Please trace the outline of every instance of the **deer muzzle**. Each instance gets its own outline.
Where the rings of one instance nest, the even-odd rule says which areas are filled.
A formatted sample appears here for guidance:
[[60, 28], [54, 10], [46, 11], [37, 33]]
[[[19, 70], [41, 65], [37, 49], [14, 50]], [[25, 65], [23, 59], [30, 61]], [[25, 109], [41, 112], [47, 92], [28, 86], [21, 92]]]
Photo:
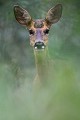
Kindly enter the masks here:
[[42, 42], [36, 42], [34, 46], [34, 47], [36, 50], [39, 49], [44, 49], [45, 47], [44, 43]]
[[43, 40], [43, 38], [42, 31], [39, 29], [37, 29], [36, 34], [36, 38], [34, 47], [36, 50], [39, 49], [44, 49], [45, 47]]

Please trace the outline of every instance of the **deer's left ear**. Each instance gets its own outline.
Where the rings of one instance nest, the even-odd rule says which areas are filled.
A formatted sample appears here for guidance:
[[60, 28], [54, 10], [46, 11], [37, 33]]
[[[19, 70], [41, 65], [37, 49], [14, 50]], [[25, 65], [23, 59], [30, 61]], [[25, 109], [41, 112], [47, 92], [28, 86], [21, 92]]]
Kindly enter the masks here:
[[15, 5], [14, 8], [14, 14], [17, 21], [22, 25], [24, 25], [28, 27], [31, 23], [32, 22], [32, 18], [31, 17], [27, 11], [21, 7], [17, 5]]
[[49, 26], [50, 25], [51, 25], [57, 22], [58, 22], [61, 17], [62, 13], [62, 5], [61, 4], [57, 4], [57, 5], [49, 10], [46, 16], [45, 20]]

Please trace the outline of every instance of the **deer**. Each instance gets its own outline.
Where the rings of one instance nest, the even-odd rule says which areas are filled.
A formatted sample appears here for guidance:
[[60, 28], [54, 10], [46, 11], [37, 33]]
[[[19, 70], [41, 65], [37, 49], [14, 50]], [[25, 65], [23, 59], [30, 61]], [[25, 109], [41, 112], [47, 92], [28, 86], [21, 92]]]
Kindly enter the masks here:
[[18, 5], [14, 5], [14, 15], [17, 21], [22, 25], [28, 29], [30, 40], [30, 44], [33, 48], [35, 59], [36, 68], [37, 74], [34, 81], [39, 82], [37, 83], [45, 84], [45, 81], [49, 80], [50, 72], [49, 73], [51, 66], [52, 68], [52, 64], [50, 67], [50, 63], [49, 60], [50, 60], [48, 48], [48, 38], [50, 29], [53, 24], [58, 22], [60, 20], [62, 13], [62, 4], [57, 4], [56, 6], [51, 8], [47, 13], [45, 18], [43, 19], [35, 19], [34, 21], [30, 15], [27, 10]]

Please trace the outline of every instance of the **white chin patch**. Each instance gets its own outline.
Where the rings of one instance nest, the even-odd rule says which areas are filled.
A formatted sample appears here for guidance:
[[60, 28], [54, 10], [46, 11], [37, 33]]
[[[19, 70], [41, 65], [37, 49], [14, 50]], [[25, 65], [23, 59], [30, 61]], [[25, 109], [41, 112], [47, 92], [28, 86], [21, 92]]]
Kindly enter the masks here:
[[42, 46], [42, 49], [44, 49], [44, 46]]
[[46, 48], [43, 46], [39, 47], [35, 46], [35, 48], [34, 46], [35, 50], [40, 50]]
[[35, 46], [35, 49], [37, 49], [37, 46]]

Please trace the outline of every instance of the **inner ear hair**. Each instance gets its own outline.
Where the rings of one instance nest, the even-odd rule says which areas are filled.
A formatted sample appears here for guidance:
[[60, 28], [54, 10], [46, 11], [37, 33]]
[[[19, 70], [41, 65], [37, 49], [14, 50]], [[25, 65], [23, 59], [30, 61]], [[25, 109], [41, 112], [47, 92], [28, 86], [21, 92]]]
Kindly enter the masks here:
[[57, 4], [56, 6], [51, 8], [47, 13], [45, 20], [48, 26], [49, 25], [50, 26], [51, 25], [57, 22], [58, 22], [61, 17], [62, 13], [62, 5], [61, 4]]
[[25, 26], [30, 27], [32, 22], [32, 19], [28, 12], [23, 8], [17, 5], [15, 5], [14, 8], [14, 14], [16, 19], [20, 24]]

